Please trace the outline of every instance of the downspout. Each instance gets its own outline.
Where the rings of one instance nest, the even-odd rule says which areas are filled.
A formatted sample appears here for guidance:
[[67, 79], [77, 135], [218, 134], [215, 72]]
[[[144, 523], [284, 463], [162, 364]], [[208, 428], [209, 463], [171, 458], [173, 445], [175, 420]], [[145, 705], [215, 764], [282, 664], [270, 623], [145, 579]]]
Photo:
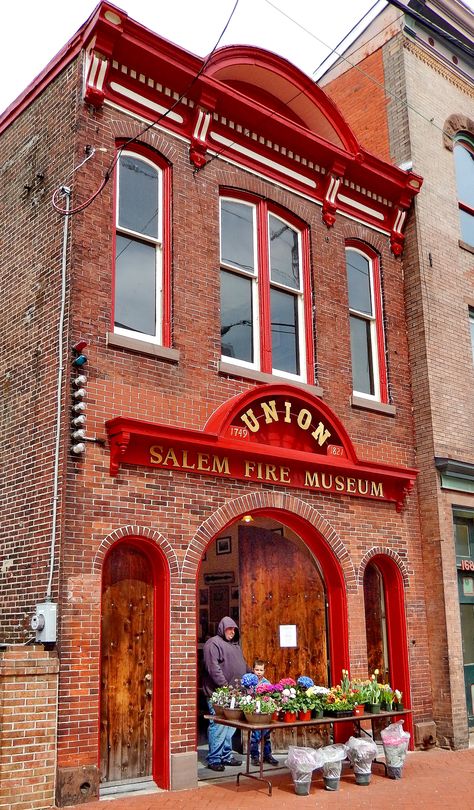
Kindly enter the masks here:
[[63, 232], [61, 267], [61, 301], [58, 331], [58, 371], [56, 393], [56, 428], [54, 462], [53, 496], [52, 509], [52, 520], [50, 554], [49, 573], [45, 601], [50, 602], [52, 598], [52, 585], [54, 568], [57, 528], [57, 517], [58, 505], [60, 441], [61, 435], [61, 413], [63, 374], [64, 370], [63, 335], [65, 316], [66, 290], [67, 249], [70, 200], [71, 189], [62, 185], [61, 192], [66, 199]]

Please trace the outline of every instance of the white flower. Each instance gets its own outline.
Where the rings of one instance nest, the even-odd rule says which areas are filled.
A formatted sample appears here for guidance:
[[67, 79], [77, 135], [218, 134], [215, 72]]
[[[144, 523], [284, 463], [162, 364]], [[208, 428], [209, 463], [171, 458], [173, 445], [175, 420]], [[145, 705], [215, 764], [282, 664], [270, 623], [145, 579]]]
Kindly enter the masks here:
[[284, 696], [289, 697], [290, 695], [290, 689], [286, 688], [285, 688], [282, 693]]

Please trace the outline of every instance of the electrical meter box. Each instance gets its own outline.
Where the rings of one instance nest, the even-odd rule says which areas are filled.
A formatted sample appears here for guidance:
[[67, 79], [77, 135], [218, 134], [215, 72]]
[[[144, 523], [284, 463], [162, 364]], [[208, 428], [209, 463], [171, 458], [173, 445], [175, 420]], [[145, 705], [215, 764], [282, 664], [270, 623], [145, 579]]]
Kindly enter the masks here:
[[50, 602], [36, 604], [36, 611], [31, 620], [31, 628], [36, 632], [36, 642], [49, 643], [56, 642], [57, 604]]

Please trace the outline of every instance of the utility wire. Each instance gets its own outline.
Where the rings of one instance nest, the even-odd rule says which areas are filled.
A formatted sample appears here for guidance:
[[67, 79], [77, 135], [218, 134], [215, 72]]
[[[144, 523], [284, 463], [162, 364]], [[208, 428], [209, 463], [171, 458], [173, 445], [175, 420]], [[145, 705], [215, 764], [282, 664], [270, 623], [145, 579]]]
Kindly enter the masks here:
[[379, 4], [380, 0], [376, 0], [375, 2], [368, 10], [352, 27], [346, 34], [336, 45], [330, 52], [322, 61], [313, 71], [313, 76], [319, 71], [322, 66], [340, 47], [351, 34], [355, 31], [368, 15], [372, 12], [375, 7]]
[[[211, 51], [196, 74], [182, 93], [175, 101], [172, 106], [157, 118], [148, 124], [136, 135], [124, 142], [117, 151], [111, 163], [106, 171], [103, 179], [98, 189], [92, 194], [90, 198], [74, 208], [61, 208], [57, 203], [57, 197], [61, 192], [62, 185], [54, 192], [52, 200], [53, 206], [57, 212], [64, 216], [72, 216], [83, 211], [98, 197], [105, 187], [109, 180], [123, 150], [143, 136], [147, 131], [158, 124], [171, 113], [189, 92], [206, 68], [213, 55], [220, 43], [233, 17], [240, 0], [235, 0], [234, 5], [224, 27]], [[74, 173], [95, 153], [95, 149], [71, 172]]]

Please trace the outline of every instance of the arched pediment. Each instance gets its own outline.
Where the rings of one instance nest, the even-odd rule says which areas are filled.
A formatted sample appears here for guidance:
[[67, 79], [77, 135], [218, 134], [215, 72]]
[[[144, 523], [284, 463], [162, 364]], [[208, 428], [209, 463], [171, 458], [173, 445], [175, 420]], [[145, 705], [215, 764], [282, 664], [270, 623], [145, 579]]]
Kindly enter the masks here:
[[205, 75], [258, 102], [272, 111], [282, 115], [292, 122], [306, 128], [316, 135], [353, 154], [359, 153], [359, 145], [352, 131], [331, 99], [305, 74], [285, 59], [265, 50], [250, 46], [228, 46], [215, 51], [205, 69]]

